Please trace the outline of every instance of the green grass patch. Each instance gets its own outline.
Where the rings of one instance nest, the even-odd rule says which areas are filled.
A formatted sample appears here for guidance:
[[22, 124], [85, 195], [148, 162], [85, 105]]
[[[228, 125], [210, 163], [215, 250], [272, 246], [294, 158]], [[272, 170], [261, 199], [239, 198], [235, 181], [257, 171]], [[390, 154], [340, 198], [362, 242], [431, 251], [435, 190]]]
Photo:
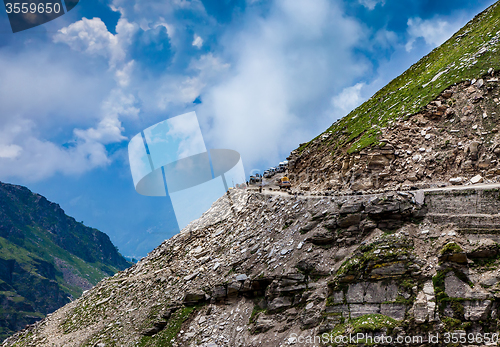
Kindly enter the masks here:
[[459, 245], [454, 242], [449, 242], [451, 243], [447, 243], [441, 250], [440, 253], [441, 255], [448, 254], [462, 253], [463, 251], [463, 250]]
[[195, 306], [191, 307], [185, 307], [181, 308], [175, 312], [169, 320], [167, 326], [161, 331], [157, 334], [151, 337], [149, 336], [143, 336], [139, 342], [138, 346], [143, 347], [172, 347], [181, 329], [184, 322], [189, 319], [190, 315], [196, 310]]

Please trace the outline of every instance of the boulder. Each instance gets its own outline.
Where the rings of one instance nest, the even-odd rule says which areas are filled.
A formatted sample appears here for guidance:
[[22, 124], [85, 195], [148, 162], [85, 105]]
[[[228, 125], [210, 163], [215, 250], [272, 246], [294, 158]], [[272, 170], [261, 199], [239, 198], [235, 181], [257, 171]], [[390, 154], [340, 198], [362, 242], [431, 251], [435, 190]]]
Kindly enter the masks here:
[[339, 213], [342, 214], [350, 214], [358, 212], [362, 211], [363, 205], [362, 203], [358, 203], [348, 204], [347, 203], [341, 206]]
[[340, 218], [339, 217], [338, 223], [339, 227], [343, 228], [347, 228], [353, 225], [359, 225], [359, 224], [361, 220], [361, 214], [357, 213], [353, 214], [350, 214], [344, 217]]
[[242, 283], [237, 281], [236, 281], [229, 284], [228, 283], [227, 290], [227, 295], [230, 296], [237, 296], [242, 286]]
[[300, 231], [301, 233], [305, 233], [312, 230], [313, 229], [321, 222], [319, 221], [313, 221], [311, 222], [310, 222], [303, 227], [302, 227]]
[[184, 295], [183, 302], [186, 305], [195, 305], [205, 300], [205, 293], [202, 291], [195, 291], [193, 292], [188, 292]]
[[275, 298], [269, 303], [268, 304], [268, 311], [270, 312], [274, 312], [281, 309], [287, 308], [291, 306], [292, 306], [292, 299], [289, 297], [285, 296], [283, 297], [279, 297]]
[[473, 177], [470, 180], [471, 183], [473, 184], [477, 184], [483, 182], [483, 179], [481, 175], [477, 175]]
[[319, 245], [325, 245], [330, 244], [335, 241], [336, 237], [336, 235], [332, 232], [327, 231], [323, 231], [321, 232], [317, 232], [305, 239], [305, 242], [314, 243], [312, 244]]
[[253, 333], [262, 333], [267, 331], [274, 327], [274, 322], [271, 318], [267, 317], [262, 313], [260, 313], [258, 317], [252, 330]]
[[453, 177], [455, 178], [451, 178], [450, 177], [449, 182], [454, 185], [459, 185], [463, 183], [464, 179], [463, 177]]
[[468, 151], [470, 155], [472, 160], [477, 160], [478, 156], [479, 147], [480, 143], [476, 141], [472, 141], [469, 146], [468, 149]]
[[463, 303], [464, 311], [464, 319], [472, 321], [484, 321], [488, 319], [492, 304], [492, 300], [480, 300], [476, 301], [467, 301]]
[[398, 201], [389, 201], [384, 203], [384, 202], [377, 201], [369, 204], [365, 207], [365, 212], [369, 213], [370, 214], [379, 214], [397, 211], [399, 211], [400, 205]]
[[220, 299], [226, 297], [227, 295], [227, 290], [225, 286], [215, 286], [212, 293], [212, 297], [216, 299]]

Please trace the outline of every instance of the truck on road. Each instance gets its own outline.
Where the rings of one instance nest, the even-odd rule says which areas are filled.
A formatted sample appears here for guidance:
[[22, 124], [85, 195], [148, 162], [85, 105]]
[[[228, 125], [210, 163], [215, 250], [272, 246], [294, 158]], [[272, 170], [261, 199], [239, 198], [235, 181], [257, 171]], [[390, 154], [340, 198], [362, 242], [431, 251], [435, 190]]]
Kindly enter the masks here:
[[280, 190], [284, 188], [285, 189], [291, 189], [291, 185], [290, 181], [288, 177], [284, 176], [285, 177], [280, 178], [278, 182], [278, 187], [279, 185]]

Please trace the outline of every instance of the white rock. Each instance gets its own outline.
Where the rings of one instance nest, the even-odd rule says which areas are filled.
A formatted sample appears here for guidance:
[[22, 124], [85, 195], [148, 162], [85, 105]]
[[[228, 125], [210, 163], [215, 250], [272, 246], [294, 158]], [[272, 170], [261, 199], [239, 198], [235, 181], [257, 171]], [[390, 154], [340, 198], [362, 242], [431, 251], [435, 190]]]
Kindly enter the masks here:
[[248, 279], [247, 275], [245, 274], [240, 274], [236, 276], [236, 280], [239, 281], [246, 281], [244, 280]]
[[426, 230], [422, 230], [421, 233], [422, 234], [428, 234], [429, 232], [429, 231], [427, 228]]
[[449, 233], [448, 231], [448, 236], [456, 236], [456, 232], [452, 231], [450, 231]]
[[196, 277], [196, 276], [200, 273], [196, 272], [194, 273], [193, 273], [184, 277], [184, 280], [187, 281], [188, 281]]
[[216, 264], [215, 262], [213, 269], [214, 271], [218, 269], [220, 265], [221, 264], [217, 262]]
[[426, 149], [424, 147], [420, 147], [422, 148], [419, 148], [420, 153], [421, 152], [425, 152]]
[[472, 128], [474, 130], [476, 130], [478, 127], [478, 125], [473, 125]]
[[303, 246], [303, 242], [301, 242], [297, 245], [297, 249], [300, 250]]
[[308, 310], [314, 307], [314, 303], [313, 302], [309, 302], [306, 306], [306, 310]]
[[470, 180], [471, 183], [474, 184], [480, 183], [483, 182], [483, 179], [481, 175], [477, 175], [473, 177]]
[[448, 181], [454, 185], [457, 185], [463, 182], [463, 177], [454, 177], [456, 178], [452, 178]]
[[426, 134], [426, 130], [422, 130], [421, 133], [422, 136], [425, 136]]
[[425, 134], [425, 139], [427, 140], [431, 139], [431, 134], [427, 134], [426, 136]]
[[413, 161], [416, 161], [417, 162], [421, 160], [422, 158], [423, 157], [419, 154], [417, 155], [416, 155], [412, 157]]

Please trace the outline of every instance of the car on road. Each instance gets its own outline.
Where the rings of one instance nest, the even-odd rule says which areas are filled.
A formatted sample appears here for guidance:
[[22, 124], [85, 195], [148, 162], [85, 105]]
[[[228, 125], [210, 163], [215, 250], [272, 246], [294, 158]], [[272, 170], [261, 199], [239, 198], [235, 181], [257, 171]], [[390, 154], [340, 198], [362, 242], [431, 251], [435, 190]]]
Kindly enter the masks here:
[[280, 170], [283, 170], [280, 172], [284, 172], [287, 169], [288, 165], [288, 161], [282, 161], [284, 162], [280, 162], [279, 165]]
[[264, 170], [263, 177], [266, 178], [271, 178], [273, 174], [272, 173], [271, 171], [267, 170], [265, 172]]
[[280, 190], [283, 189], [291, 189], [291, 185], [290, 181], [288, 177], [284, 176], [285, 177], [280, 178], [278, 182], [278, 187], [279, 185]]
[[261, 175], [257, 173], [257, 174], [250, 176], [249, 181], [250, 185], [251, 184], [262, 182], [262, 177]]

